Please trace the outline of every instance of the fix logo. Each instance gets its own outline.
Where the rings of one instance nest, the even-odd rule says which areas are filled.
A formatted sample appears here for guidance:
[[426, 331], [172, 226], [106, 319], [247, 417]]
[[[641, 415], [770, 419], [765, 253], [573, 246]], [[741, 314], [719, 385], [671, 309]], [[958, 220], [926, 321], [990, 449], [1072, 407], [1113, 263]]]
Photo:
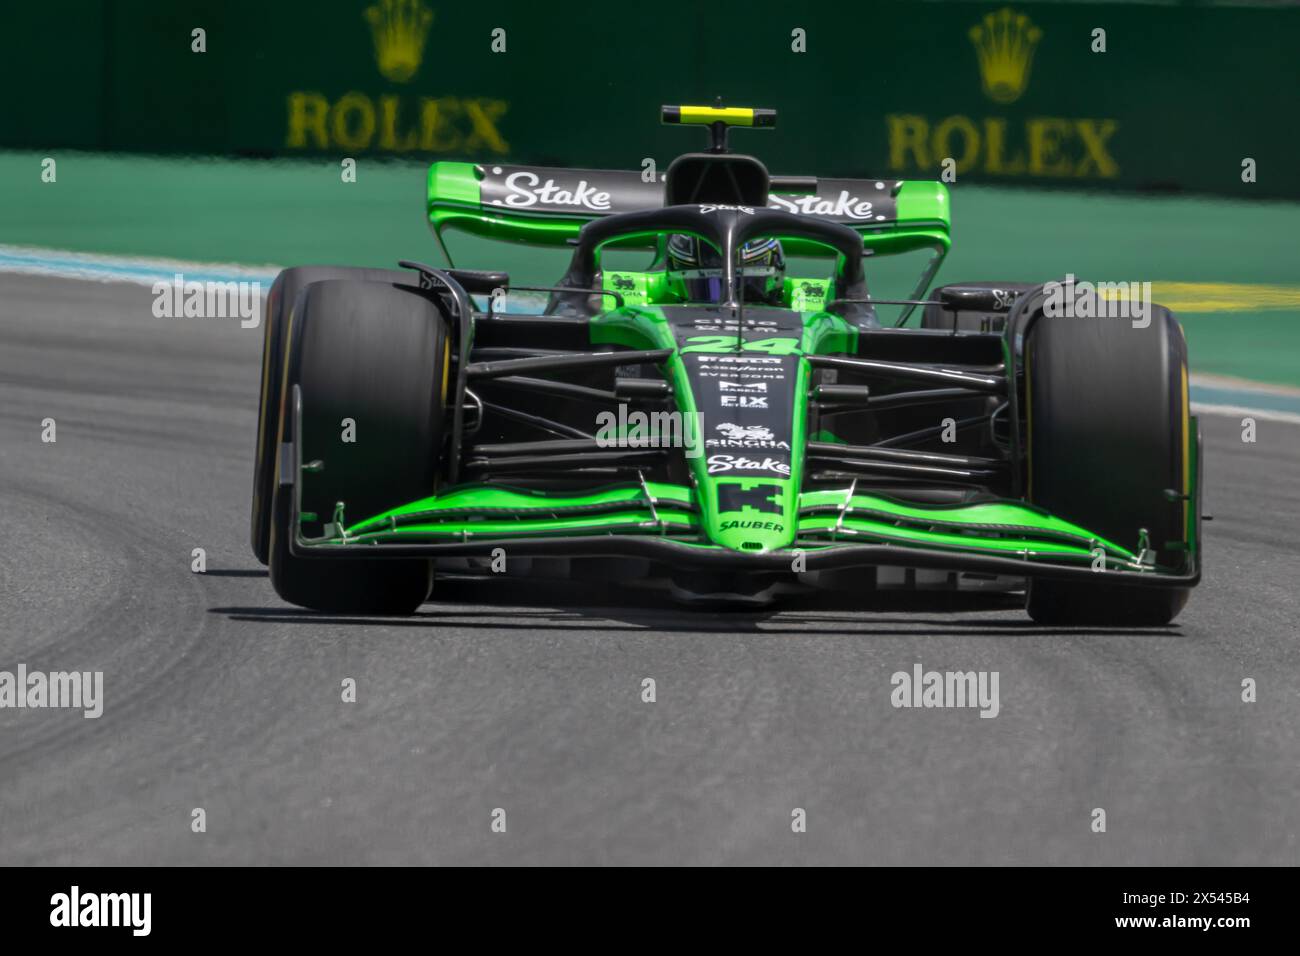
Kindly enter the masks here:
[[765, 457], [761, 459], [752, 459], [742, 456], [737, 457], [727, 454], [713, 454], [707, 460], [709, 474], [716, 474], [734, 471], [753, 471], [774, 473], [789, 477], [790, 471], [789, 464], [771, 457]]
[[723, 394], [720, 398], [722, 407], [768, 410], [767, 396], [728, 395]]

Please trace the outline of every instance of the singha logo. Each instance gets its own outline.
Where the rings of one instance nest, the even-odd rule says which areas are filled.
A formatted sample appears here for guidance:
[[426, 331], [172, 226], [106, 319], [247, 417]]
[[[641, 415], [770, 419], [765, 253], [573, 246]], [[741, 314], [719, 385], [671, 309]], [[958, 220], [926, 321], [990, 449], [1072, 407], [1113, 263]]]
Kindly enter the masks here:
[[763, 441], [771, 441], [775, 438], [773, 434], [768, 428], [761, 426], [742, 426], [730, 423], [726, 423], [716, 426], [716, 430], [721, 431], [726, 439], [738, 441], [742, 440]]
[[1028, 16], [1017, 13], [1008, 7], [984, 16], [983, 22], [971, 28], [968, 33], [977, 53], [982, 84], [985, 94], [996, 103], [1008, 104], [1018, 99], [1027, 87], [1034, 50], [1042, 36], [1042, 30], [1032, 24]]
[[379, 0], [376, 5], [366, 9], [364, 14], [371, 27], [378, 69], [384, 77], [394, 82], [406, 83], [415, 75], [422, 61], [424, 46], [434, 13], [423, 6], [422, 0]]

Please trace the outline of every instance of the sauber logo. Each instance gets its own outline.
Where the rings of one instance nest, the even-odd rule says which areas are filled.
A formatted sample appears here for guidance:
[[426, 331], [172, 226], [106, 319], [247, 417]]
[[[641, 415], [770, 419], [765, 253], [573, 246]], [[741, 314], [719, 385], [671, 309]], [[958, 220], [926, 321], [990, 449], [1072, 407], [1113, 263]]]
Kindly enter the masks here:
[[767, 471], [789, 476], [791, 467], [786, 463], [770, 457], [759, 459], [752, 459], [742, 456], [738, 457], [725, 454], [715, 454], [708, 457], [708, 473], [713, 474], [734, 471]]
[[[517, 208], [525, 208], [540, 204], [545, 205], [577, 206], [596, 211], [609, 211], [611, 207], [610, 193], [593, 187], [583, 178], [575, 186], [567, 187], [556, 184], [554, 179], [549, 178], [543, 183], [536, 173], [524, 170], [512, 173], [505, 178], [504, 186], [508, 193], [504, 200], [492, 200], [496, 204], [502, 204]], [[493, 172], [499, 174], [502, 168], [496, 167]]]
[[785, 529], [781, 523], [773, 521], [749, 520], [730, 520], [722, 522], [721, 531], [736, 530], [769, 530], [777, 532], [781, 532]]

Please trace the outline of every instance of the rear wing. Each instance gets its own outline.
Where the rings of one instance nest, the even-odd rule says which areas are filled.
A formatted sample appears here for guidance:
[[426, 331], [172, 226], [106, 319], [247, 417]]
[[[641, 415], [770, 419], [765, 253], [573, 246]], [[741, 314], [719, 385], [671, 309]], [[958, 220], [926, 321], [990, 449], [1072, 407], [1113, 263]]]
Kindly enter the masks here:
[[[585, 223], [614, 214], [663, 207], [664, 181], [644, 181], [640, 172], [435, 161], [428, 174], [428, 217], [440, 244], [444, 229], [458, 229], [491, 238], [542, 245], [561, 245], [574, 238]], [[774, 176], [767, 204], [772, 208], [842, 223], [860, 232], [868, 249], [877, 253], [894, 253], [929, 247], [945, 254], [950, 246], [948, 189], [941, 182]]]

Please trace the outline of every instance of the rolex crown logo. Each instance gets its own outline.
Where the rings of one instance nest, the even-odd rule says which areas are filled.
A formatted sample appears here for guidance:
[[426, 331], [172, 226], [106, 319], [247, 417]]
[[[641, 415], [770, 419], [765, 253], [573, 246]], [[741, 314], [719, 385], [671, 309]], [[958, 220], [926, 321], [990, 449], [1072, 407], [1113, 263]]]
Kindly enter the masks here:
[[984, 93], [997, 103], [1010, 103], [1022, 96], [1027, 84], [1034, 52], [1043, 32], [1031, 23], [1027, 15], [1017, 13], [1008, 7], [984, 16], [983, 21], [970, 29], [969, 35], [976, 50]]
[[371, 27], [378, 69], [383, 76], [392, 81], [403, 83], [409, 81], [419, 68], [429, 27], [433, 19], [433, 12], [424, 7], [422, 0], [379, 0], [375, 5], [365, 10], [365, 16]]

